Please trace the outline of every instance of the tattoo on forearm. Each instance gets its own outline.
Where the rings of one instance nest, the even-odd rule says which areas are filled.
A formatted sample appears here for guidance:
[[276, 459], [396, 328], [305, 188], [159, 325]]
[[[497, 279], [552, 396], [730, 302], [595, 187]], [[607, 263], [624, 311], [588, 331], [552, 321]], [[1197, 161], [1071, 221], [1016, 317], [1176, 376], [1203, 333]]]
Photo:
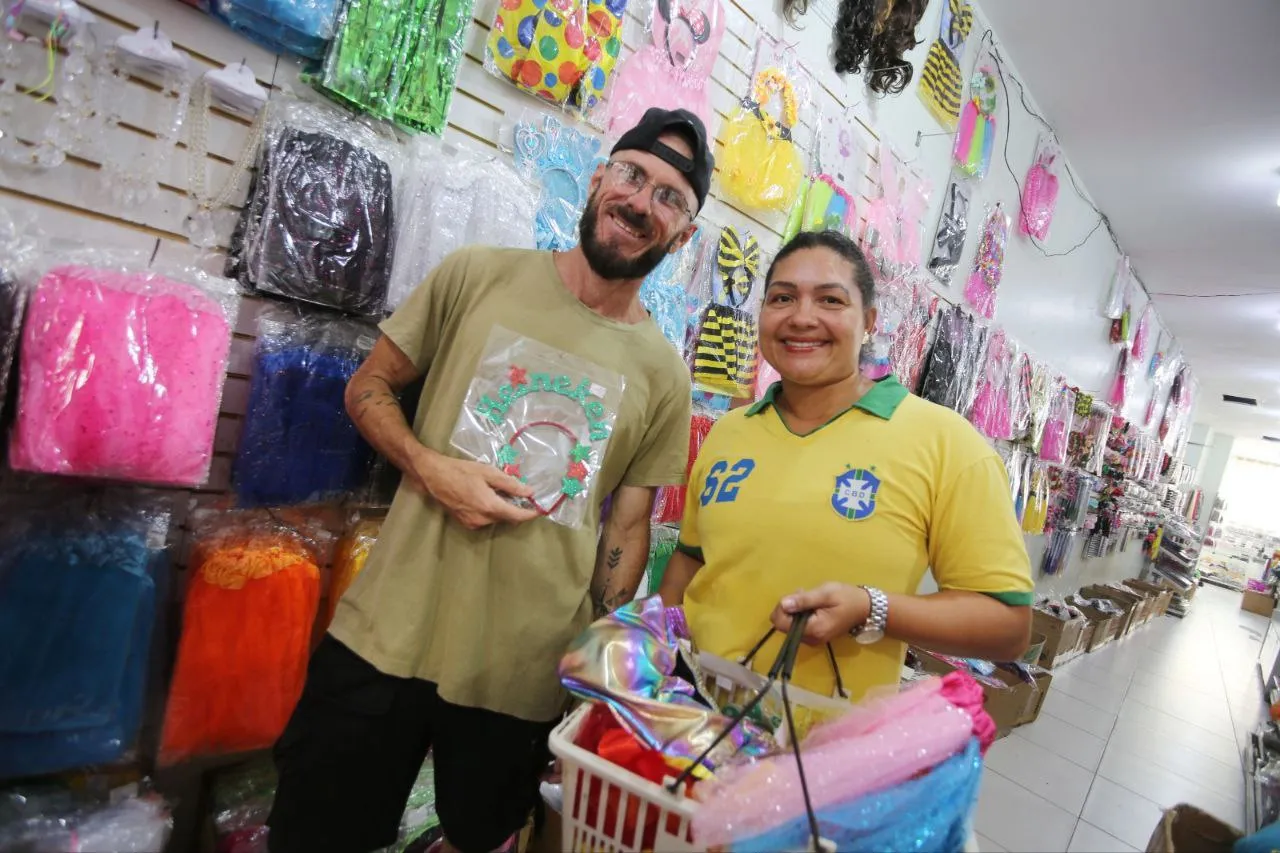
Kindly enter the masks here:
[[624, 591], [617, 591], [610, 593], [608, 590], [593, 594], [593, 607], [596, 619], [602, 618], [630, 601], [631, 597]]
[[609, 551], [606, 557], [606, 567], [611, 572], [617, 569], [621, 561], [623, 550], [621, 547], [615, 547]]
[[395, 394], [388, 390], [381, 391], [367, 390], [360, 393], [356, 400], [357, 407], [356, 418], [363, 418], [369, 411], [371, 407], [400, 406], [399, 400]]

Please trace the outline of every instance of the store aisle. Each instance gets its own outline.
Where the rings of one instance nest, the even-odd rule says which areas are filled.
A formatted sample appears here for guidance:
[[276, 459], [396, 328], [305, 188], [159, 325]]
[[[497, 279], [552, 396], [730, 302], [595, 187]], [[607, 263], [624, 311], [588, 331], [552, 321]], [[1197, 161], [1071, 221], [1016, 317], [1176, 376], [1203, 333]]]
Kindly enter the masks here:
[[996, 743], [990, 750], [975, 824], [982, 853], [1002, 851], [1098, 851], [1102, 853], [1144, 849], [1163, 808], [1187, 801], [1244, 830], [1244, 783], [1240, 756], [1248, 735], [1265, 714], [1255, 667], [1268, 619], [1239, 610], [1240, 594], [1209, 586], [1200, 589], [1186, 619], [1167, 617], [1150, 623], [1126, 639], [1057, 669], [1040, 718]]

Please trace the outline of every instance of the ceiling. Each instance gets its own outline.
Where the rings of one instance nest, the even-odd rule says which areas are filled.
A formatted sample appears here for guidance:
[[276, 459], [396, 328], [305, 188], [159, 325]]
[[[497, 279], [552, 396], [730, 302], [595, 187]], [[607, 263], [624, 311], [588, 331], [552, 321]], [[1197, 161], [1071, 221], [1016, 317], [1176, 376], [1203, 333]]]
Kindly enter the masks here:
[[[1075, 174], [1110, 220], [1139, 277], [1154, 297], [1162, 321], [1178, 338], [1200, 384], [1195, 420], [1240, 436], [1280, 435], [1280, 133], [1280, 4], [1277, 0], [1083, 0], [1049, 3], [1020, 0], [977, 0], [1001, 46], [1058, 135]], [[1223, 403], [1223, 393], [1258, 398], [1258, 409]], [[1263, 295], [1205, 298], [1223, 293]]]

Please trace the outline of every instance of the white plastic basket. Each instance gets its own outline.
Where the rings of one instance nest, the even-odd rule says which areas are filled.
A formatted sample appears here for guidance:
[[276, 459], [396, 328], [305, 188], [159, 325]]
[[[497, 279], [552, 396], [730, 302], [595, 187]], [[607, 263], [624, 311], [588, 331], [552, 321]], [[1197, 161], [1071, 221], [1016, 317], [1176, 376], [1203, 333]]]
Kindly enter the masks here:
[[[550, 750], [561, 762], [562, 792], [562, 851], [601, 853], [690, 853], [699, 849], [691, 839], [691, 825], [698, 803], [630, 772], [576, 745], [578, 734], [592, 706], [581, 705], [549, 735]], [[740, 665], [703, 653], [698, 658], [713, 699], [720, 705], [745, 703], [767, 681], [764, 677]], [[843, 702], [789, 686], [788, 694], [797, 717], [807, 710], [822, 712], [840, 708]], [[976, 838], [970, 831], [964, 853], [978, 853]], [[645, 839], [646, 827], [653, 820], [657, 835]], [[631, 831], [627, 829], [628, 813], [634, 811]], [[617, 807], [610, 811], [611, 800], [616, 801]]]
[[[600, 853], [651, 850], [655, 853], [684, 853], [698, 849], [691, 840], [690, 822], [698, 803], [636, 775], [576, 745], [577, 736], [591, 708], [583, 704], [552, 732], [548, 743], [553, 754], [560, 760], [563, 792], [562, 849], [566, 851]], [[698, 656], [711, 696], [719, 705], [744, 703], [765, 684], [766, 678], [740, 665], [705, 653]], [[789, 686], [788, 694], [797, 718], [804, 717], [806, 711], [829, 712], [849, 707], [848, 703]], [[657, 826], [656, 837], [646, 845], [645, 828], [652, 820]], [[631, 832], [627, 831], [627, 816], [634, 811]], [[785, 732], [779, 732], [779, 740], [785, 740]], [[798, 718], [797, 727], [807, 725]]]

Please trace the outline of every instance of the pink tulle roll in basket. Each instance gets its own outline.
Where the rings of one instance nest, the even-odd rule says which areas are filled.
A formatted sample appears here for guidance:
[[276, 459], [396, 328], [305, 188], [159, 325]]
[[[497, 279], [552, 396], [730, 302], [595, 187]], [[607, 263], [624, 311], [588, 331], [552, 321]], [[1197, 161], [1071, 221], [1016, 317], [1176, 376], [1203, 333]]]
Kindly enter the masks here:
[[229, 307], [199, 288], [147, 272], [129, 273], [68, 264], [51, 270], [41, 280], [30, 301], [22, 342], [17, 419], [11, 442], [11, 465], [22, 470], [188, 486], [200, 485], [207, 478], [230, 342]]
[[[966, 676], [954, 672], [943, 678], [929, 679], [899, 693], [854, 707], [849, 713], [813, 729], [801, 744], [804, 770], [814, 809], [845, 803], [872, 792], [881, 791], [909, 780], [963, 749], [976, 735], [984, 749], [994, 737], [994, 725], [982, 707], [982, 690]], [[699, 845], [716, 846], [759, 834], [806, 813], [795, 757], [787, 752], [724, 771], [693, 818], [694, 835]]]

